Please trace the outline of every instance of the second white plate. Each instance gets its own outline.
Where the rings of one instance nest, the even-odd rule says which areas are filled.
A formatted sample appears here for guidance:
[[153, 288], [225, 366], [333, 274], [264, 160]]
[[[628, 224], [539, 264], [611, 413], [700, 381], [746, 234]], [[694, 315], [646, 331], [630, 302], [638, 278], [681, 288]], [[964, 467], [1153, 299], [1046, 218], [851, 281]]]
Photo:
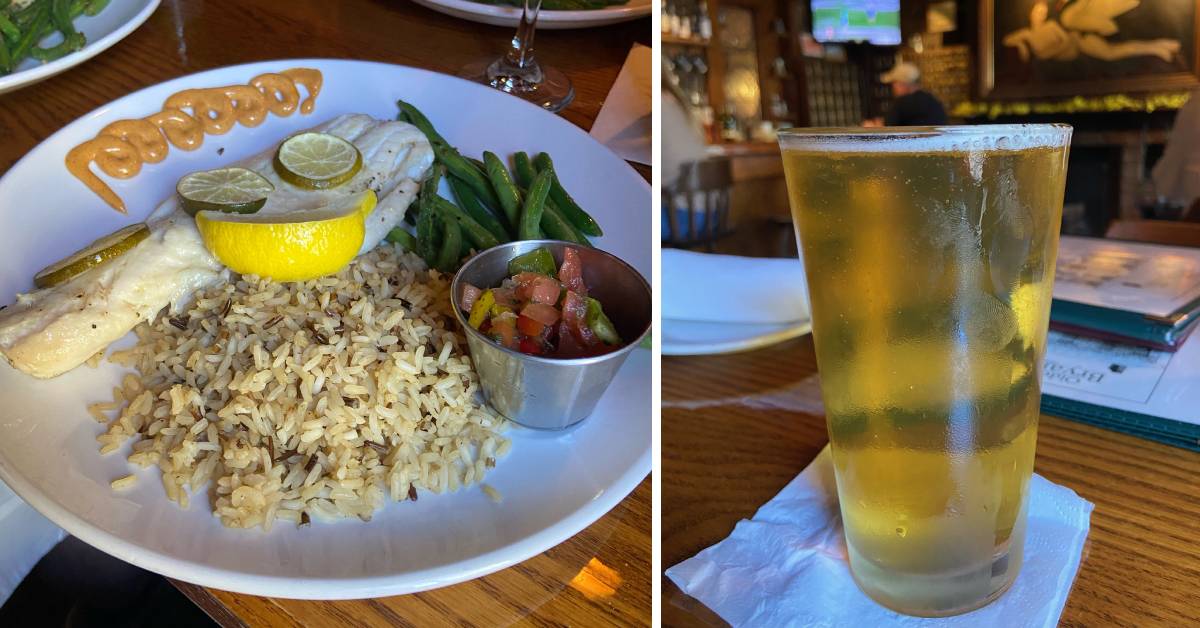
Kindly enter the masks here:
[[[607, 7], [603, 9], [574, 11], [546, 10], [540, 11], [537, 24], [539, 29], [570, 29], [585, 28], [608, 25], [649, 16], [653, 6], [652, 0], [630, 0], [627, 4]], [[522, 12], [520, 7], [484, 4], [470, 0], [413, 0], [431, 9], [459, 18], [492, 25], [514, 27], [519, 23]]]
[[688, 321], [665, 319], [660, 324], [662, 355], [699, 355], [729, 353], [756, 349], [782, 342], [811, 332], [811, 321], [781, 324], [742, 324]]
[[106, 8], [95, 16], [83, 16], [74, 21], [75, 27], [87, 37], [87, 43], [82, 49], [48, 63], [42, 63], [33, 59], [25, 59], [9, 75], [0, 75], [0, 94], [43, 80], [68, 69], [89, 59], [110, 47], [131, 33], [150, 17], [159, 4], [160, 0], [112, 0]]

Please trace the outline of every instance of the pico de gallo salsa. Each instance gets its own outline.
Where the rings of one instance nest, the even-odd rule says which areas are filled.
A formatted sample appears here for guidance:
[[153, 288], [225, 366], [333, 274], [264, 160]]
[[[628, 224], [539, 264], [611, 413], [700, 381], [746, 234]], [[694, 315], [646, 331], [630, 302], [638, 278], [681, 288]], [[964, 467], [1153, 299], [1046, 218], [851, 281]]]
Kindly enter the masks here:
[[612, 323], [605, 314], [599, 301], [588, 296], [588, 286], [584, 283], [582, 263], [576, 249], [564, 248], [562, 264], [557, 266], [552, 254], [547, 248], [539, 248], [512, 259], [508, 265], [509, 277], [496, 287], [486, 289], [467, 284], [463, 285], [460, 306], [468, 314], [468, 324], [502, 346], [528, 354], [547, 357], [572, 358], [601, 355], [619, 348], [622, 342]]

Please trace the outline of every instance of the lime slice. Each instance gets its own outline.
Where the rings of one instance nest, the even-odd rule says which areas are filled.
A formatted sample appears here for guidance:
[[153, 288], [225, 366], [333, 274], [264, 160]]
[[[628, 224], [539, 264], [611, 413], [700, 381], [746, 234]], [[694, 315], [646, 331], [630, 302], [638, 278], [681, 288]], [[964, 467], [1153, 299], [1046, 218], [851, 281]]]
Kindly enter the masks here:
[[229, 213], [253, 214], [262, 208], [274, 187], [268, 180], [252, 170], [236, 167], [231, 167], [188, 174], [179, 180], [177, 190], [183, 210], [193, 217], [200, 211], [217, 211]]
[[362, 155], [351, 142], [333, 135], [322, 133], [306, 132], [291, 137], [282, 143], [274, 159], [274, 167], [281, 178], [295, 186], [307, 189], [326, 189], [336, 187], [345, 183], [355, 176], [362, 168]]
[[77, 252], [39, 271], [34, 278], [34, 285], [38, 288], [44, 288], [60, 284], [90, 269], [100, 265], [129, 251], [137, 244], [148, 237], [150, 232], [145, 222], [123, 228], [99, 239]]

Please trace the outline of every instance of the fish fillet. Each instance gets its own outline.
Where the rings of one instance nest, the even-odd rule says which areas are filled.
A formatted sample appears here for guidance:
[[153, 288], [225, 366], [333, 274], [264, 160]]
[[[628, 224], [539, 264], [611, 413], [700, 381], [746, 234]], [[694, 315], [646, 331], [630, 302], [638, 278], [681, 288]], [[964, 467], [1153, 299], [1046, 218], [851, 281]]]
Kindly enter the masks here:
[[[159, 206], [147, 221], [151, 234], [125, 254], [54, 287], [17, 295], [16, 303], [0, 311], [0, 353], [14, 367], [34, 377], [51, 378], [75, 368], [144, 321], [151, 321], [164, 307], [178, 313], [196, 291], [228, 278], [228, 270], [206, 250], [193, 219], [180, 209], [174, 195]], [[424, 134], [408, 123], [377, 120], [367, 115], [351, 114], [336, 118], [311, 130], [333, 134], [354, 143], [363, 156], [363, 168], [348, 183], [329, 190], [302, 190], [280, 180], [272, 165], [275, 147], [235, 164], [258, 172], [276, 186], [259, 214], [280, 214], [330, 205], [372, 188], [380, 201], [366, 220], [365, 236], [359, 255], [375, 247], [401, 220], [433, 162], [433, 152]]]

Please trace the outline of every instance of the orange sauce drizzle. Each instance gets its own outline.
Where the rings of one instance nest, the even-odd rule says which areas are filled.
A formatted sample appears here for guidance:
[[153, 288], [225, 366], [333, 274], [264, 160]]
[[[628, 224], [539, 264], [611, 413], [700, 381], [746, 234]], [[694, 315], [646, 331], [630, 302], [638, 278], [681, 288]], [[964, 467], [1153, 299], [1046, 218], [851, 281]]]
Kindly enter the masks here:
[[[266, 73], [255, 77], [246, 85], [183, 90], [166, 98], [162, 110], [143, 118], [116, 121], [103, 128], [96, 137], [70, 150], [65, 159], [67, 169], [118, 212], [126, 213], [125, 203], [90, 167], [94, 163], [101, 172], [118, 179], [127, 179], [138, 175], [144, 163], [157, 163], [166, 159], [171, 145], [188, 152], [200, 147], [206, 135], [223, 135], [239, 124], [248, 127], [259, 126], [270, 112], [281, 117], [291, 116], [298, 108], [302, 115], [312, 113], [324, 77], [318, 69], [293, 68], [277, 73]], [[307, 89], [307, 96], [301, 101], [300, 85]]]

